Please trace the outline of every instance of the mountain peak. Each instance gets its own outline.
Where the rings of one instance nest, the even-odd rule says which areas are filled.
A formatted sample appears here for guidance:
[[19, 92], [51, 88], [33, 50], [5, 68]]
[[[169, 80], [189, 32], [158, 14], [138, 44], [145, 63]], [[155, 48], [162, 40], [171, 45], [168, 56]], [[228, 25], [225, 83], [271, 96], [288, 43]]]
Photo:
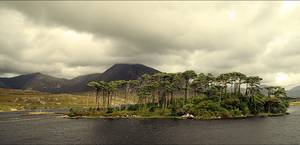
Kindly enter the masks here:
[[38, 75], [42, 75], [42, 73], [38, 72], [33, 73], [31, 74]]
[[117, 63], [119, 64], [115, 64], [107, 70], [101, 75], [101, 80], [107, 81], [120, 80], [132, 80], [139, 79], [137, 78], [144, 74], [151, 74], [158, 73], [159, 71], [150, 67], [146, 66], [142, 64], [133, 64], [121, 63]]
[[28, 74], [28, 75], [35, 76], [46, 76], [46, 75], [39, 72], [35, 72], [35, 73]]
[[145, 65], [136, 63], [117, 63], [112, 66], [113, 67], [131, 67], [129, 66], [133, 67], [132, 66], [138, 67], [137, 66], [143, 67], [147, 67]]

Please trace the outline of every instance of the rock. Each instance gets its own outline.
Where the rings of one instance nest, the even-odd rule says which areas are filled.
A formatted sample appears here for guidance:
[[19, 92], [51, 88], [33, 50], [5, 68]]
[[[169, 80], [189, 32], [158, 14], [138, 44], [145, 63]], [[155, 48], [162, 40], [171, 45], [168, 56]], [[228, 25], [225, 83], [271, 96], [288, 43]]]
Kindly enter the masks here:
[[63, 115], [61, 116], [57, 116], [57, 118], [71, 118], [67, 115]]
[[54, 112], [30, 112], [27, 114], [32, 115], [45, 115], [54, 114]]
[[14, 108], [10, 108], [10, 111], [16, 111], [18, 110]]
[[180, 117], [188, 119], [193, 119], [195, 117], [191, 114], [188, 113]]

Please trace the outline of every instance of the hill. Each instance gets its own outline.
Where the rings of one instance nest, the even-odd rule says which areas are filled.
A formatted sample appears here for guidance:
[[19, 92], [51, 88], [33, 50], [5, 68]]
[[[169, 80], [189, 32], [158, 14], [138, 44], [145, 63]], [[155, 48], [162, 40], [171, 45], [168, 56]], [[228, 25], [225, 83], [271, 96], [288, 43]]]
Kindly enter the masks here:
[[300, 96], [300, 86], [297, 86], [287, 91], [287, 93], [288, 97], [297, 98], [299, 98]]
[[22, 75], [10, 78], [0, 78], [0, 88], [18, 89], [27, 90], [34, 90], [44, 92], [61, 93], [85, 92], [91, 90], [86, 85], [88, 82], [96, 80], [97, 81], [101, 80], [105, 81], [122, 80], [131, 80], [138, 79], [141, 75], [146, 74], [153, 74], [159, 72], [158, 70], [145, 66], [141, 64], [116, 64], [111, 67], [102, 73], [97, 73], [79, 76], [72, 79], [57, 78], [45, 74], [39, 73], [35, 73]]
[[10, 78], [2, 78], [1, 80], [4, 84], [6, 88], [16, 89], [29, 90], [35, 90], [45, 92], [59, 92], [62, 87], [64, 86], [67, 81], [67, 79], [63, 79], [54, 77], [40, 73], [34, 73], [30, 74], [22, 75]]
[[141, 64], [116, 64], [104, 72], [101, 76], [101, 80], [105, 81], [122, 80], [133, 80], [137, 79], [144, 74], [151, 74], [158, 73], [159, 71], [155, 69], [145, 66]]
[[7, 88], [7, 86], [1, 81], [1, 77], [0, 79], [0, 88]]

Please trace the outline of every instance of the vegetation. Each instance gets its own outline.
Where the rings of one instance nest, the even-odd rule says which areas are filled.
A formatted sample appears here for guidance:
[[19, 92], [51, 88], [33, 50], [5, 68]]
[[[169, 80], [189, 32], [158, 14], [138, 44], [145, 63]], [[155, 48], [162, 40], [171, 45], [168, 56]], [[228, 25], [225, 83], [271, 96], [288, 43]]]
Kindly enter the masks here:
[[[91, 93], [69, 94], [53, 94], [40, 92], [29, 90], [22, 90], [4, 89], [0, 88], [0, 111], [16, 111], [20, 110], [43, 109], [52, 109], [50, 108], [60, 109], [58, 108], [67, 109], [77, 107], [81, 108], [85, 108], [94, 107], [95, 102], [94, 97]], [[123, 104], [124, 102], [123, 98], [118, 98], [114, 100], [113, 105]], [[126, 102], [130, 102], [132, 101], [128, 101]]]
[[290, 103], [290, 106], [300, 106], [300, 101], [290, 101], [289, 105]]
[[[243, 116], [247, 116], [265, 114], [283, 114], [287, 111], [288, 103], [286, 93], [284, 88], [277, 86], [272, 86], [266, 87], [267, 95], [264, 95], [260, 86], [262, 79], [257, 76], [247, 76], [239, 72], [226, 73], [215, 76], [210, 73], [207, 74], [201, 73], [197, 75], [194, 71], [189, 70], [182, 73], [159, 73], [152, 75], [145, 74], [137, 80], [123, 81], [116, 81], [106, 82], [102, 81], [98, 82], [94, 81], [86, 84], [95, 90], [95, 96], [96, 108], [82, 109], [71, 109], [69, 116], [128, 116], [132, 115], [146, 117], [179, 117], [185, 115], [190, 115], [196, 118], [206, 119], [209, 118], [227, 118]], [[122, 98], [126, 104], [112, 106], [113, 99]], [[127, 103], [128, 96], [131, 96], [135, 103]]]

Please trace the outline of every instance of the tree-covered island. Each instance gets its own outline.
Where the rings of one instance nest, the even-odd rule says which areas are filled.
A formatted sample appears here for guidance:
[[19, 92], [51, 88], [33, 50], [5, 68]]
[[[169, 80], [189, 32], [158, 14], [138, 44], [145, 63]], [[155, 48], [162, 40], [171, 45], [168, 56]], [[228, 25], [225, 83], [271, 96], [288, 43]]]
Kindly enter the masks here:
[[[95, 105], [89, 108], [71, 108], [68, 116], [76, 118], [81, 117], [118, 118], [182, 118], [205, 119], [236, 118], [238, 117], [261, 116], [269, 116], [286, 114], [288, 103], [286, 93], [284, 88], [277, 86], [273, 86], [261, 87], [262, 78], [255, 76], [247, 76], [243, 73], [237, 72], [226, 73], [215, 76], [210, 73], [206, 74], [202, 73], [198, 74], [191, 70], [180, 73], [159, 73], [151, 75], [145, 74], [137, 80], [130, 80], [128, 81], [120, 80], [108, 82], [100, 81], [93, 81], [86, 84], [95, 90]], [[112, 102], [119, 98], [123, 98], [124, 102], [117, 105]]]

